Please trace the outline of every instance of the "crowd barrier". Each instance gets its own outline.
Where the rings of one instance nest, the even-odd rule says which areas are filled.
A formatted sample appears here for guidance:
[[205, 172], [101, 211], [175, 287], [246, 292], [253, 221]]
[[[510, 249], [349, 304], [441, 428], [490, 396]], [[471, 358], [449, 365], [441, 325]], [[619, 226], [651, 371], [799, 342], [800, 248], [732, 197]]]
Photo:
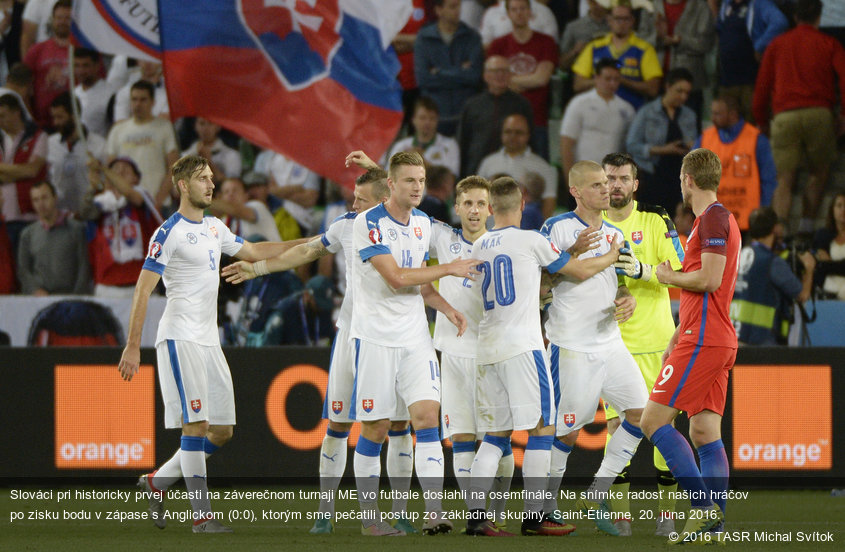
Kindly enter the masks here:
[[[3, 415], [0, 478], [74, 478], [128, 476], [150, 470], [168, 458], [179, 445], [179, 430], [163, 430], [163, 409], [156, 381], [155, 350], [142, 349], [142, 369], [131, 382], [124, 382], [117, 373], [120, 348], [51, 348], [4, 348], [0, 363]], [[731, 380], [722, 432], [734, 475], [760, 486], [780, 486], [797, 479], [804, 485], [823, 486], [845, 480], [845, 401], [837, 390], [845, 389], [845, 348], [748, 348], [740, 349]], [[238, 421], [232, 442], [218, 451], [208, 465], [215, 478], [252, 478], [300, 483], [316, 479], [320, 445], [326, 423], [321, 417], [330, 351], [324, 348], [283, 347], [275, 348], [226, 350], [234, 381]], [[567, 478], [590, 477], [600, 462], [606, 434], [603, 412], [598, 411], [596, 421], [584, 428], [568, 466]], [[643, 441], [630, 471], [634, 477], [652, 477], [650, 443]], [[520, 467], [527, 436], [519, 431], [513, 437], [516, 464]], [[357, 442], [357, 427], [349, 439], [350, 448]]]

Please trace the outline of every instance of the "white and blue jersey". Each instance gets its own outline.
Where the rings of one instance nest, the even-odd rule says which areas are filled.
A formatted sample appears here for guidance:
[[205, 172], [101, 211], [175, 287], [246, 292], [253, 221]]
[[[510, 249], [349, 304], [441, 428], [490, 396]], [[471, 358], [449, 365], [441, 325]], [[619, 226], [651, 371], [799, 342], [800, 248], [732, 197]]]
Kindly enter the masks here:
[[352, 275], [352, 265], [358, 257], [353, 254], [353, 225], [357, 214], [352, 210], [334, 219], [326, 229], [324, 234], [321, 238], [321, 242], [328, 251], [333, 254], [343, 251], [346, 268], [345, 274], [346, 282], [345, 291], [336, 326], [350, 328], [351, 323], [354, 288], [351, 281]]
[[550, 272], [557, 272], [571, 259], [567, 253], [558, 251], [546, 237], [535, 231], [523, 230], [512, 226], [489, 231], [476, 240], [473, 250], [473, 258], [480, 260], [479, 269], [482, 275], [476, 276], [475, 285], [479, 290], [483, 304], [484, 313], [479, 325], [477, 364], [482, 365], [497, 363], [530, 351], [544, 351], [544, 345], [541, 329], [539, 309], [539, 298], [541, 271], [544, 267]]
[[[437, 312], [434, 334], [434, 345], [436, 349], [456, 357], [475, 359], [477, 348], [478, 325], [483, 313], [480, 295], [475, 288], [479, 285], [477, 280], [449, 276], [439, 279], [439, 294], [453, 307], [464, 315], [467, 321], [467, 327], [463, 335], [458, 338], [456, 326], [441, 312]], [[430, 247], [430, 257], [437, 258], [441, 265], [449, 263], [459, 258], [471, 259], [473, 244], [464, 238], [462, 231], [440, 221], [432, 218], [432, 235]]]
[[243, 247], [243, 239], [231, 232], [227, 226], [216, 217], [206, 216], [200, 221], [189, 220], [177, 212], [161, 225], [151, 239], [143, 268], [159, 274], [165, 284], [167, 301], [165, 310], [159, 323], [156, 344], [168, 340], [182, 340], [208, 346], [220, 345], [217, 324], [217, 301], [219, 282], [219, 269], [221, 254], [234, 255]]
[[430, 338], [420, 286], [409, 286], [394, 290], [372, 265], [369, 261], [374, 256], [391, 254], [400, 268], [419, 268], [429, 257], [429, 247], [431, 232], [431, 222], [428, 215], [414, 208], [406, 225], [390, 216], [383, 203], [360, 214], [353, 221], [353, 246], [358, 258], [352, 263], [355, 300], [352, 307], [351, 337], [389, 347], [412, 347]]
[[[553, 289], [554, 298], [549, 309], [549, 318], [546, 324], [546, 335], [552, 343], [570, 350], [582, 352], [596, 352], [605, 350], [610, 342], [622, 338], [615, 317], [615, 302], [618, 286], [618, 280], [614, 267], [610, 266], [597, 274], [583, 281], [566, 278]], [[573, 245], [581, 232], [590, 226], [572, 211], [548, 219], [540, 230], [559, 249], [564, 252]], [[614, 236], [621, 243], [624, 239], [623, 231], [603, 220], [600, 230], [604, 235], [597, 248], [579, 255], [580, 260], [609, 253]]]

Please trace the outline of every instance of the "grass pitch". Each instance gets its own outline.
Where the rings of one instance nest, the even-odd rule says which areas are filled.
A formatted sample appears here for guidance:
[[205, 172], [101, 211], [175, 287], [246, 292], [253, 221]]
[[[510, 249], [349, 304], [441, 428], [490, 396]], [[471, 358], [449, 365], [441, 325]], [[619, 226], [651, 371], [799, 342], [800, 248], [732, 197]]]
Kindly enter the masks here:
[[[316, 536], [308, 534], [317, 501], [299, 499], [300, 489], [292, 487], [242, 487], [211, 489], [221, 494], [212, 503], [235, 532], [228, 535], [192, 535], [189, 521], [169, 520], [166, 530], [157, 530], [149, 519], [134, 519], [146, 513], [146, 499], [136, 496], [136, 487], [55, 487], [51, 495], [32, 493], [49, 490], [45, 487], [16, 486], [0, 489], [0, 551], [110, 551], [197, 550], [202, 552], [280, 550], [312, 551], [389, 549], [407, 551], [456, 550], [493, 552], [523, 547], [533, 550], [554, 550], [573, 547], [585, 551], [614, 551], [662, 549], [667, 539], [653, 536], [654, 520], [650, 518], [654, 501], [632, 501], [633, 537], [617, 538], [597, 534], [589, 520], [578, 521], [576, 534], [565, 537], [519, 537], [512, 539], [471, 538], [458, 533], [464, 524], [457, 522], [455, 533], [436, 537], [411, 536], [391, 539], [360, 536], [359, 521], [338, 520], [333, 534]], [[747, 498], [730, 500], [727, 507], [727, 530], [736, 537], [727, 546], [740, 550], [843, 550], [845, 546], [845, 498], [832, 497], [829, 491], [805, 490], [751, 490]], [[167, 509], [176, 516], [190, 511], [189, 501], [183, 497], [166, 501]], [[348, 515], [357, 511], [357, 502], [347, 498], [337, 500], [336, 511]], [[443, 501], [445, 510], [464, 511], [464, 506], [459, 499]], [[422, 499], [409, 501], [409, 511], [423, 511]], [[574, 510], [573, 500], [560, 500], [562, 511]], [[521, 511], [522, 504], [514, 500], [509, 505], [514, 512]], [[511, 521], [507, 529], [519, 532], [519, 522]], [[389, 502], [381, 501], [382, 510], [390, 511]], [[264, 491], [273, 492], [272, 497], [261, 497]], [[680, 512], [689, 504], [679, 504]], [[116, 497], [115, 491], [126, 493]]]

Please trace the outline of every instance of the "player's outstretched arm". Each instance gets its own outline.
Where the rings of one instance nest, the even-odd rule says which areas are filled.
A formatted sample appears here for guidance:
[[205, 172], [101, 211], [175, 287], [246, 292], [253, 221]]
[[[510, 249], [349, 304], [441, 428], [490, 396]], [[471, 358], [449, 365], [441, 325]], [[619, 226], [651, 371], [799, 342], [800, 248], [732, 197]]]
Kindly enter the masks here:
[[716, 291], [721, 285], [727, 258], [722, 254], [702, 252], [701, 257], [701, 268], [695, 271], [683, 272], [673, 270], [669, 261], [657, 265], [655, 272], [657, 277], [660, 282], [691, 291], [702, 293]]
[[234, 256], [239, 259], [253, 262], [267, 259], [277, 256], [298, 245], [306, 243], [315, 238], [312, 237], [286, 241], [278, 242], [259, 242], [255, 243], [244, 240], [243, 246]]
[[621, 246], [617, 235], [611, 243], [611, 249], [605, 254], [598, 257], [594, 257], [587, 259], [582, 259], [572, 258], [557, 272], [581, 280], [585, 280], [600, 272], [613, 264], [618, 259]]
[[459, 258], [450, 263], [416, 268], [400, 268], [394, 258], [388, 254], [379, 254], [369, 259], [373, 266], [385, 280], [394, 290], [405, 287], [425, 284], [449, 275], [454, 276], [473, 279], [479, 273], [477, 269], [478, 261], [474, 259], [463, 259]]
[[274, 272], [279, 272], [295, 268], [313, 261], [330, 253], [321, 241], [321, 236], [317, 236], [304, 243], [294, 246], [283, 253], [265, 260], [252, 263], [248, 261], [239, 261], [223, 268], [222, 273], [227, 282], [238, 284], [256, 277]]
[[160, 280], [160, 275], [149, 270], [142, 269], [136, 285], [133, 298], [128, 331], [127, 342], [119, 362], [118, 368], [122, 378], [126, 381], [130, 381], [139, 368], [140, 358], [140, 343], [150, 294]]
[[370, 158], [361, 150], [357, 150], [348, 154], [345, 160], [345, 166], [349, 167], [353, 164], [365, 170], [376, 168], [380, 166]]
[[467, 321], [464, 315], [449, 304], [430, 283], [421, 285], [421, 294], [424, 300], [425, 304], [444, 314], [458, 329], [457, 334], [458, 337], [462, 336], [467, 327]]

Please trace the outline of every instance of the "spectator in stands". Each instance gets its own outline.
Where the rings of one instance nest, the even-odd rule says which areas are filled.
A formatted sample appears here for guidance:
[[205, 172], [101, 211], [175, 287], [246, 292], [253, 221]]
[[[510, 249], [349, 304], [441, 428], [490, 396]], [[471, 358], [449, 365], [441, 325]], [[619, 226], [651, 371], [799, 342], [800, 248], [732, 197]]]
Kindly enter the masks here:
[[141, 185], [154, 199], [157, 210], [171, 203], [170, 193], [172, 186], [169, 174], [170, 168], [178, 158], [175, 134], [171, 123], [167, 120], [155, 117], [152, 112], [155, 89], [152, 84], [144, 80], [140, 80], [131, 85], [131, 97], [132, 117], [117, 123], [110, 130], [107, 141], [106, 153], [110, 161], [119, 157], [130, 157], [140, 170]]
[[491, 180], [493, 176], [502, 173], [510, 175], [518, 181], [522, 183], [527, 172], [535, 172], [541, 175], [544, 179], [546, 186], [542, 195], [543, 201], [543, 215], [545, 219], [553, 214], [557, 201], [558, 178], [556, 169], [538, 155], [534, 154], [528, 146], [529, 138], [529, 122], [523, 115], [515, 114], [506, 118], [503, 125], [501, 139], [503, 146], [500, 150], [485, 157], [478, 168], [478, 175]]
[[39, 125], [45, 128], [50, 128], [49, 105], [57, 95], [67, 90], [69, 84], [68, 57], [71, 21], [71, 0], [58, 0], [53, 7], [51, 25], [53, 34], [50, 38], [37, 43], [28, 50], [22, 61], [33, 70], [34, 116]]
[[401, 151], [414, 151], [420, 154], [428, 164], [446, 166], [456, 177], [460, 172], [460, 154], [457, 142], [455, 139], [437, 133], [439, 116], [438, 106], [433, 100], [425, 96], [421, 96], [415, 101], [412, 122], [414, 134], [395, 143], [388, 153], [388, 159], [394, 154]]
[[704, 147], [716, 153], [720, 158], [722, 165], [722, 175], [718, 192], [720, 202], [734, 214], [740, 229], [744, 231], [748, 229], [748, 220], [751, 212], [761, 206], [769, 206], [777, 183], [777, 177], [769, 139], [755, 127], [743, 119], [740, 113], [738, 102], [734, 96], [722, 96], [712, 101], [711, 110], [712, 127], [704, 131], [692, 148]]
[[51, 104], [50, 111], [53, 127], [57, 131], [48, 137], [47, 162], [50, 180], [57, 192], [59, 208], [75, 214], [79, 212], [83, 197], [89, 188], [87, 163], [89, 154], [102, 161], [105, 157], [105, 138], [90, 131], [83, 125], [86, 140], [80, 140], [77, 128], [73, 118], [70, 93], [66, 91], [55, 98]]
[[403, 91], [402, 96], [404, 116], [403, 123], [403, 129], [410, 124], [414, 103], [419, 94], [419, 89], [415, 78], [414, 61], [414, 47], [419, 30], [428, 22], [428, 15], [426, 9], [429, 0], [412, 0], [413, 11], [405, 25], [394, 38], [392, 43], [400, 63], [400, 71], [397, 78]]
[[621, 0], [611, 10], [609, 18], [610, 33], [603, 37], [592, 41], [582, 50], [572, 67], [575, 77], [573, 88], [576, 93], [586, 91], [594, 86], [594, 67], [601, 58], [613, 58], [619, 62], [622, 79], [618, 95], [633, 105], [638, 110], [644, 103], [659, 93], [661, 78], [663, 74], [654, 47], [633, 33], [634, 23], [634, 13], [628, 0]]
[[456, 134], [461, 111], [467, 100], [478, 92], [480, 87], [484, 55], [479, 34], [459, 19], [461, 0], [434, 0], [434, 10], [437, 17], [437, 23], [422, 28], [418, 33], [414, 48], [414, 71], [421, 95], [431, 98], [437, 105], [440, 117], [437, 129], [439, 133], [452, 137]]
[[426, 180], [425, 195], [417, 208], [431, 217], [451, 225], [453, 223], [449, 207], [449, 202], [453, 201], [455, 182], [455, 176], [447, 167], [434, 165], [436, 166], [429, 166], [426, 170]]
[[24, 63], [18, 62], [10, 67], [9, 73], [6, 80], [5, 86], [0, 87], [0, 96], [10, 93], [17, 98], [22, 107], [23, 118], [28, 121], [33, 119], [31, 112], [32, 98], [32, 85], [33, 79], [32, 70]]
[[24, 119], [22, 107], [16, 96], [9, 94], [0, 96], [0, 134], [2, 157], [0, 164], [0, 191], [4, 197], [3, 213], [10, 238], [14, 249], [17, 244], [18, 237], [24, 226], [36, 219], [32, 206], [29, 190], [32, 185], [46, 178], [47, 136], [34, 122]]
[[588, 8], [587, 14], [567, 24], [560, 41], [560, 68], [569, 69], [579, 54], [589, 42], [602, 37], [611, 31], [607, 23], [608, 9], [596, 0], [587, 0]]
[[505, 118], [514, 114], [519, 114], [529, 121], [533, 120], [531, 104], [525, 98], [509, 89], [511, 77], [510, 65], [507, 59], [501, 56], [490, 56], [485, 60], [483, 77], [488, 89], [468, 100], [462, 112], [458, 131], [461, 165], [461, 177], [476, 173], [481, 160], [501, 147], [501, 130]]
[[565, 179], [575, 162], [586, 160], [600, 162], [607, 152], [622, 151], [628, 129], [635, 116], [635, 111], [631, 104], [616, 95], [621, 83], [620, 71], [615, 60], [609, 58], [599, 59], [595, 69], [594, 88], [578, 95], [571, 100], [564, 114], [560, 130], [560, 156]]
[[708, 85], [707, 79], [706, 58], [715, 45], [715, 19], [705, 0], [655, 0], [657, 44], [656, 50], [661, 62], [664, 74], [675, 68], [686, 68], [693, 76], [693, 88], [686, 103], [696, 114], [699, 130], [701, 127], [701, 120], [704, 96], [703, 91]]
[[836, 104], [838, 83], [840, 110], [838, 134], [845, 132], [845, 57], [845, 50], [839, 42], [818, 30], [821, 10], [821, 0], [799, 0], [796, 9], [797, 27], [772, 41], [763, 58], [754, 95], [754, 111], [762, 130], [767, 131], [769, 108], [773, 114], [771, 125], [771, 143], [778, 176], [778, 185], [771, 204], [780, 217], [785, 218], [789, 216], [796, 173], [802, 158], [806, 156], [809, 175], [804, 191], [803, 214], [799, 231], [812, 231], [831, 165], [836, 157], [836, 120], [832, 110]]
[[283, 207], [298, 223], [304, 236], [310, 236], [319, 222], [314, 215], [314, 209], [320, 194], [320, 179], [317, 174], [276, 152], [269, 161], [269, 193], [283, 200]]
[[[481, 24], [481, 36], [484, 47], [488, 48], [493, 41], [507, 35], [515, 28], [508, 12], [509, 2], [505, 0], [500, 0], [494, 5], [488, 7], [483, 16]], [[559, 34], [559, 29], [553, 13], [547, 6], [536, 0], [530, 0], [529, 8], [530, 12], [528, 23], [531, 29], [539, 33], [552, 37], [555, 42]]]
[[35, 44], [48, 39], [51, 33], [51, 16], [56, 0], [27, 0], [22, 15], [22, 31], [20, 37], [20, 55], [25, 56], [29, 49]]
[[730, 315], [736, 328], [738, 341], [742, 344], [753, 345], [768, 345], [785, 344], [793, 312], [792, 301], [803, 303], [811, 296], [815, 259], [810, 251], [802, 252], [798, 258], [804, 269], [801, 279], [792, 272], [787, 262], [773, 251], [782, 241], [783, 229], [774, 210], [769, 207], [762, 207], [751, 213], [749, 225], [749, 236], [753, 240], [751, 244], [743, 248], [740, 257], [736, 287], [730, 311]]
[[222, 183], [221, 198], [213, 200], [211, 209], [222, 214], [225, 223], [235, 234], [251, 241], [255, 241], [255, 237], [260, 236], [260, 241], [281, 241], [273, 216], [266, 205], [258, 200], [250, 200], [243, 182], [240, 178], [228, 178]]
[[[716, 29], [718, 34], [720, 78], [719, 83], [719, 95], [734, 95], [739, 101], [741, 113], [746, 120], [755, 123], [751, 106], [759, 63], [769, 43], [777, 36], [786, 31], [789, 25], [785, 16], [771, 0], [721, 0]], [[756, 122], [761, 123], [768, 118], [764, 119]]]
[[330, 279], [319, 275], [308, 280], [303, 290], [284, 298], [272, 307], [263, 325], [259, 324], [258, 332], [251, 328], [247, 340], [247, 346], [289, 345], [328, 346], [334, 337], [334, 327], [331, 316], [334, 306], [332, 283]]
[[524, 204], [520, 228], [527, 230], [540, 230], [545, 220], [542, 209], [542, 198], [545, 188], [545, 180], [539, 173], [533, 172], [528, 172], [523, 176], [524, 182], [522, 185]]
[[17, 254], [17, 271], [22, 293], [40, 296], [55, 294], [84, 294], [90, 292], [90, 272], [84, 228], [84, 224], [70, 217], [69, 211], [58, 209], [56, 192], [52, 184], [46, 181], [32, 185], [30, 192], [32, 203], [39, 219], [25, 228], [21, 233]]
[[89, 253], [95, 284], [94, 294], [99, 297], [132, 298], [136, 282], [145, 258], [149, 241], [156, 229], [163, 221], [148, 192], [140, 185], [141, 173], [133, 160], [127, 157], [114, 159], [105, 167], [96, 158], [89, 161], [89, 180], [91, 188], [84, 197], [80, 217], [88, 222]]
[[547, 160], [549, 159], [548, 144], [548, 124], [549, 82], [559, 58], [555, 41], [551, 36], [533, 31], [529, 24], [532, 12], [529, 0], [506, 0], [507, 13], [513, 27], [512, 32], [494, 40], [487, 49], [488, 56], [499, 55], [509, 60], [512, 77], [509, 85], [512, 90], [522, 94], [531, 104], [534, 117], [533, 122], [532, 140], [536, 154]]
[[78, 47], [74, 52], [74, 73], [77, 84], [74, 90], [74, 95], [78, 98], [82, 108], [81, 115], [81, 120], [90, 131], [101, 136], [106, 136], [110, 127], [110, 122], [107, 112], [109, 101], [114, 92], [112, 88], [102, 76], [101, 54], [93, 50]]
[[139, 81], [145, 81], [153, 85], [153, 102], [151, 112], [153, 116], [169, 120], [169, 106], [161, 64], [153, 61], [142, 60], [138, 62], [139, 72], [130, 72], [128, 82], [115, 93], [112, 118], [114, 122], [122, 121], [132, 116], [131, 101], [132, 86]]
[[225, 145], [219, 137], [221, 130], [220, 126], [202, 117], [196, 117], [194, 125], [198, 138], [182, 155], [198, 155], [206, 159], [214, 174], [215, 185], [221, 183], [227, 178], [239, 178], [241, 174], [241, 157], [238, 151]]
[[633, 156], [639, 168], [638, 200], [669, 209], [682, 199], [678, 180], [683, 156], [689, 151], [697, 135], [696, 117], [693, 111], [684, 105], [692, 87], [693, 77], [688, 70], [681, 68], [670, 71], [666, 77], [666, 90], [663, 96], [645, 105], [638, 111], [628, 132], [626, 144], [627, 151]]
[[825, 227], [817, 231], [813, 243], [813, 247], [816, 251], [817, 262], [816, 277], [825, 292], [840, 300], [845, 300], [845, 191], [840, 191], [834, 197], [829, 210]]
[[16, 279], [14, 257], [11, 241], [7, 232], [4, 218], [2, 214], [3, 201], [3, 195], [0, 193], [0, 295], [14, 293], [16, 290]]

